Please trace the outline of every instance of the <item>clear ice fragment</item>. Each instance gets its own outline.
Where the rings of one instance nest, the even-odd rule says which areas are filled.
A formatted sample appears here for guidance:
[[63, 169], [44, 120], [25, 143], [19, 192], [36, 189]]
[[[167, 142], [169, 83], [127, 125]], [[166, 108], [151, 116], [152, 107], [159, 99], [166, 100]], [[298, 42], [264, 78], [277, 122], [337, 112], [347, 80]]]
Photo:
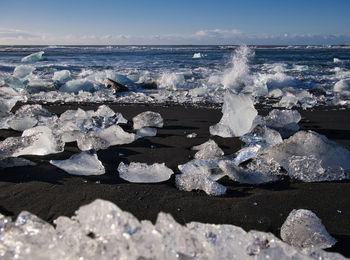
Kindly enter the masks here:
[[163, 119], [159, 113], [154, 112], [150, 111], [146, 111], [146, 112], [141, 113], [136, 116], [132, 119], [133, 121], [133, 127], [135, 130], [139, 129], [143, 127], [155, 127], [162, 128], [163, 126]]
[[195, 159], [210, 159], [220, 157], [224, 155], [224, 153], [221, 149], [215, 142], [214, 140], [210, 139], [208, 141], [200, 145], [199, 145], [192, 147], [192, 150], [198, 151], [194, 156]]
[[70, 71], [66, 70], [61, 70], [63, 71], [58, 71], [54, 72], [53, 78], [51, 78], [55, 81], [57, 81], [61, 83], [64, 83], [70, 80], [71, 79], [71, 75]]
[[299, 130], [298, 122], [301, 120], [301, 116], [299, 112], [296, 110], [281, 110], [275, 109], [271, 111], [270, 112], [264, 119], [267, 127], [277, 130], [282, 136], [284, 138], [291, 136]]
[[16, 66], [13, 73], [13, 76], [20, 79], [24, 79], [32, 73], [35, 69], [35, 67], [34, 66], [26, 65], [18, 65], [20, 66]]
[[44, 54], [44, 51], [39, 51], [41, 52], [37, 52], [29, 55], [21, 59], [23, 60], [20, 61], [25, 62], [34, 62], [38, 61], [42, 59], [42, 55]]
[[87, 152], [87, 151], [80, 152], [82, 153], [72, 155], [69, 159], [65, 160], [51, 160], [50, 163], [55, 166], [65, 171], [70, 174], [77, 175], [101, 175], [105, 173], [105, 169], [102, 163], [98, 158], [96, 153]]
[[283, 241], [293, 246], [306, 250], [315, 251], [318, 249], [322, 249], [332, 247], [337, 241], [332, 237], [329, 234], [319, 218], [311, 211], [305, 209], [301, 209], [297, 210], [294, 209], [289, 215], [286, 220], [283, 224], [281, 228], [281, 237]]
[[155, 128], [147, 127], [143, 127], [139, 129], [138, 129], [136, 133], [137, 136], [141, 137], [145, 137], [150, 136], [150, 137], [158, 135], [157, 134], [157, 129]]
[[128, 165], [121, 162], [118, 167], [118, 171], [121, 178], [130, 182], [143, 183], [156, 183], [165, 181], [169, 179], [173, 173], [173, 172], [170, 168], [166, 167], [164, 163], [160, 164], [159, 163], [155, 163], [151, 165], [148, 165], [144, 163], [138, 163], [132, 162]]

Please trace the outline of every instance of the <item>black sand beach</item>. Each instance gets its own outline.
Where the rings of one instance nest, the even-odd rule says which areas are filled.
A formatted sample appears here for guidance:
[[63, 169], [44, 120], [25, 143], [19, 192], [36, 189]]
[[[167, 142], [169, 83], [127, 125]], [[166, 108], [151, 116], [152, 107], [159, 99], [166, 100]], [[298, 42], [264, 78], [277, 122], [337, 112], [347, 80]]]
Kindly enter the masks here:
[[[148, 110], [159, 112], [165, 120], [164, 128], [158, 130], [157, 136], [142, 138], [131, 144], [112, 147], [98, 152], [98, 156], [106, 168], [106, 175], [91, 177], [72, 176], [49, 164], [50, 159], [66, 159], [79, 150], [75, 143], [67, 143], [63, 153], [46, 156], [24, 156], [39, 164], [35, 166], [0, 169], [0, 213], [15, 217], [24, 209], [50, 222], [62, 215], [72, 216], [79, 207], [100, 198], [111, 201], [122, 209], [131, 212], [140, 220], [147, 219], [154, 221], [160, 211], [170, 213], [179, 223], [187, 223], [193, 221], [208, 223], [237, 225], [247, 230], [253, 229], [273, 233], [278, 236], [280, 227], [292, 209], [310, 209], [320, 218], [330, 234], [339, 241], [330, 251], [336, 251], [350, 258], [350, 181], [313, 183], [303, 183], [288, 179], [275, 183], [255, 186], [238, 184], [227, 179], [219, 181], [227, 186], [228, 190], [224, 197], [212, 197], [198, 191], [190, 192], [178, 191], [174, 185], [174, 176], [167, 182], [156, 184], [137, 184], [129, 183], [119, 178], [117, 170], [120, 161], [127, 162], [164, 163], [178, 174], [177, 165], [190, 161], [195, 152], [189, 149], [193, 146], [203, 143], [210, 138], [209, 127], [221, 119], [221, 109], [175, 105], [166, 105], [106, 104], [117, 112], [121, 112], [129, 121], [135, 115]], [[301, 128], [313, 130], [350, 149], [350, 109], [325, 107], [307, 111], [300, 111], [303, 117], [299, 124]], [[212, 137], [227, 155], [238, 150], [242, 144], [237, 138], [226, 138]], [[96, 109], [98, 105], [90, 104], [45, 105], [52, 112], [59, 114], [68, 109]], [[0, 141], [9, 136], [20, 135], [21, 133], [9, 130], [0, 130]], [[197, 138], [188, 139], [185, 135], [194, 132], [198, 134]], [[259, 114], [266, 114], [268, 110], [258, 106]], [[124, 130], [132, 131], [132, 125], [123, 125]]]

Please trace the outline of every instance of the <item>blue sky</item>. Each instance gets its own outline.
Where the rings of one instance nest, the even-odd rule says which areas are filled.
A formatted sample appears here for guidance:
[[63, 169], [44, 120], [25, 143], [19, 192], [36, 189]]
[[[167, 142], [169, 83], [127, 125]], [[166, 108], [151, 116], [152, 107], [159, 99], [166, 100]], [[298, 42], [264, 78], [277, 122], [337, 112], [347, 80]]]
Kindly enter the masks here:
[[344, 0], [256, 0], [234, 1], [219, 0], [213, 1], [201, 0], [153, 1], [141, 0], [137, 1], [101, 0], [59, 0], [0, 0], [0, 44], [333, 44], [350, 43], [350, 0]]

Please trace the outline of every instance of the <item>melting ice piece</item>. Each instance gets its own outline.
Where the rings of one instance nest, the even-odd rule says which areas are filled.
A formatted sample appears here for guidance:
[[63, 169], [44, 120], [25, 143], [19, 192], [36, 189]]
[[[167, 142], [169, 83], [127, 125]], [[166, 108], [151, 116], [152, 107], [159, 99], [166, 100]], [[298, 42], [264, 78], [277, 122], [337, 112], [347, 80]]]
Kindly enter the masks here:
[[66, 70], [61, 70], [63, 71], [58, 71], [54, 72], [53, 78], [51, 78], [55, 81], [57, 81], [61, 83], [64, 83], [70, 80], [71, 79], [71, 75], [70, 71]]
[[97, 131], [96, 136], [107, 141], [111, 146], [114, 145], [118, 145], [127, 144], [131, 143], [136, 140], [136, 135], [132, 133], [125, 132], [120, 126], [116, 125], [113, 125], [109, 127], [108, 128]]
[[131, 214], [122, 210], [111, 202], [98, 199], [87, 205], [81, 206], [71, 218], [62, 216], [54, 220], [55, 227], [45, 222], [34, 215], [27, 212], [21, 212], [15, 222], [0, 214], [0, 231], [1, 251], [3, 259], [69, 259], [165, 259], [169, 260], [210, 259], [233, 259], [237, 260], [248, 259], [318, 259], [341, 260], [346, 259], [339, 254], [326, 252], [322, 250], [309, 253], [289, 245], [270, 233], [254, 231], [246, 232], [242, 228], [231, 225], [217, 225], [192, 222], [185, 225], [179, 225], [170, 214], [159, 212], [155, 225], [146, 220], [140, 221]]
[[144, 137], [151, 136], [149, 137], [156, 136], [157, 132], [157, 129], [155, 128], [145, 127], [141, 127], [143, 128], [138, 129], [136, 135], [140, 137]]
[[7, 78], [5, 78], [5, 84], [11, 87], [12, 88], [18, 89], [22, 89], [25, 88], [25, 83], [24, 85], [23, 80], [21, 80], [15, 77], [11, 76]]
[[284, 138], [291, 136], [299, 130], [298, 122], [301, 120], [301, 116], [299, 112], [295, 110], [282, 110], [274, 109], [264, 118], [267, 127], [277, 130], [282, 136]]
[[350, 97], [350, 79], [343, 79], [339, 81], [334, 85], [333, 90], [335, 92], [342, 96], [349, 97]]
[[232, 137], [244, 135], [250, 131], [253, 125], [253, 121], [258, 114], [250, 97], [242, 94], [238, 95], [232, 93], [228, 91], [225, 95], [224, 100], [224, 104], [222, 110], [223, 115], [219, 123], [213, 126], [210, 126], [210, 135], [217, 135], [223, 137]]
[[5, 98], [0, 97], [0, 114], [6, 113], [10, 111], [15, 105], [17, 102], [19, 98], [3, 99]]
[[329, 235], [321, 221], [316, 215], [316, 214], [311, 211], [303, 209], [296, 210], [294, 209], [289, 215], [286, 220], [283, 224], [281, 228], [281, 233], [280, 233], [282, 240], [291, 245], [305, 250], [315, 251], [318, 249], [322, 249], [331, 247], [337, 242], [334, 238]]
[[260, 146], [264, 149], [271, 145], [274, 145], [283, 142], [282, 138], [279, 132], [276, 131], [265, 126], [264, 126], [257, 125], [251, 132], [240, 137], [240, 139], [244, 142], [249, 145], [258, 145]]
[[176, 175], [175, 178], [176, 187], [181, 190], [187, 191], [198, 190], [203, 190], [206, 194], [215, 196], [219, 196], [225, 194], [226, 192], [226, 187], [218, 183], [208, 176], [207, 174], [203, 173], [193, 172], [195, 173], [185, 173]]
[[24, 79], [29, 75], [35, 70], [35, 67], [28, 65], [18, 65], [20, 66], [16, 66], [13, 73], [13, 76], [20, 79]]
[[223, 160], [218, 163], [218, 164], [221, 170], [231, 179], [240, 183], [251, 184], [259, 184], [273, 182], [279, 180], [279, 176], [269, 174], [262, 172], [260, 172], [248, 171], [238, 167], [234, 162], [227, 160]]
[[110, 145], [109, 142], [97, 136], [92, 132], [87, 133], [89, 134], [83, 134], [81, 135], [76, 139], [78, 148], [83, 151], [91, 150], [92, 149], [96, 151], [103, 149], [107, 149]]
[[289, 92], [287, 92], [281, 99], [279, 102], [276, 106], [283, 107], [290, 109], [297, 105], [299, 100], [295, 95]]
[[199, 159], [208, 159], [220, 157], [224, 155], [224, 153], [221, 149], [215, 142], [214, 140], [210, 139], [208, 141], [200, 145], [199, 145], [192, 147], [192, 150], [198, 151], [194, 156], [194, 158]]
[[257, 145], [244, 147], [235, 153], [235, 158], [233, 159], [233, 163], [236, 165], [238, 165], [256, 156], [259, 150], [260, 152], [261, 147], [258, 143]]
[[194, 53], [193, 57], [191, 58], [197, 59], [198, 58], [202, 58], [202, 54], [200, 53]]
[[13, 158], [21, 155], [45, 155], [62, 152], [64, 149], [64, 143], [59, 139], [54, 136], [51, 129], [45, 126], [38, 126], [26, 130], [22, 133], [22, 137], [28, 137], [35, 136], [34, 141], [20, 147], [13, 153]]
[[132, 119], [133, 121], [133, 127], [135, 130], [139, 129], [143, 127], [157, 127], [162, 128], [163, 126], [163, 119], [159, 113], [154, 112], [150, 111], [146, 111], [146, 112], [141, 113], [136, 116]]
[[58, 90], [62, 92], [75, 93], [77, 94], [79, 91], [94, 92], [95, 90], [94, 85], [92, 82], [85, 79], [74, 79], [76, 80], [71, 80], [65, 83], [65, 84]]
[[21, 59], [23, 60], [20, 61], [25, 62], [33, 62], [38, 61], [42, 59], [42, 55], [44, 54], [44, 51], [39, 51], [41, 52], [37, 52], [29, 55]]
[[77, 175], [101, 175], [105, 173], [105, 169], [102, 163], [98, 158], [96, 153], [91, 153], [86, 151], [80, 152], [82, 153], [72, 155], [69, 159], [65, 160], [51, 160], [50, 163], [55, 166], [65, 171], [70, 174]]
[[21, 150], [22, 149], [31, 145], [38, 139], [36, 135], [31, 135], [33, 136], [9, 137], [4, 140], [5, 141], [0, 142], [0, 157], [1, 159], [6, 158], [13, 156], [14, 153]]
[[268, 148], [260, 153], [263, 158], [272, 158], [283, 167], [286, 169], [291, 176], [308, 181], [340, 180], [345, 178], [344, 170], [350, 170], [350, 151], [334, 142], [329, 140], [324, 136], [312, 131], [299, 131], [291, 137], [287, 139], [282, 143]]
[[151, 165], [148, 165], [144, 163], [138, 163], [132, 162], [128, 165], [121, 162], [118, 167], [118, 171], [121, 178], [130, 182], [139, 183], [156, 183], [165, 181], [169, 179], [173, 173], [173, 171], [167, 167], [166, 167], [164, 163], [160, 164], [159, 163], [155, 163]]

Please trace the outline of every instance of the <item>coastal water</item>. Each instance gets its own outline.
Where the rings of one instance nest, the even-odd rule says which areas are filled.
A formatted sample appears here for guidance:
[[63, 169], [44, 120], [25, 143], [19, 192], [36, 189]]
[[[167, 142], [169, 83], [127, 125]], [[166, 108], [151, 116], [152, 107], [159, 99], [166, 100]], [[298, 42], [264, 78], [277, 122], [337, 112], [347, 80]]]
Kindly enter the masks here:
[[[103, 88], [103, 80], [108, 77], [127, 85], [132, 89], [134, 95], [128, 97], [128, 101], [141, 99], [153, 94], [152, 98], [161, 101], [172, 96], [189, 101], [208, 100], [219, 103], [226, 88], [238, 93], [242, 92], [256, 96], [270, 96], [281, 97], [288, 92], [295, 94], [294, 90], [307, 90], [322, 89], [323, 93], [332, 94], [336, 83], [350, 78], [350, 46], [227, 46], [0, 46], [0, 85], [11, 85], [11, 78], [15, 68], [21, 65], [32, 66], [32, 72], [21, 79], [25, 88], [40, 80], [43, 85], [53, 83], [53, 76], [56, 71], [68, 70], [70, 74], [69, 80], [82, 80], [90, 82], [94, 85], [94, 91]], [[40, 51], [45, 52], [40, 60], [23, 62], [21, 58]], [[146, 90], [139, 87], [142, 82], [157, 81], [158, 90]], [[347, 90], [347, 84], [341, 90]]]

